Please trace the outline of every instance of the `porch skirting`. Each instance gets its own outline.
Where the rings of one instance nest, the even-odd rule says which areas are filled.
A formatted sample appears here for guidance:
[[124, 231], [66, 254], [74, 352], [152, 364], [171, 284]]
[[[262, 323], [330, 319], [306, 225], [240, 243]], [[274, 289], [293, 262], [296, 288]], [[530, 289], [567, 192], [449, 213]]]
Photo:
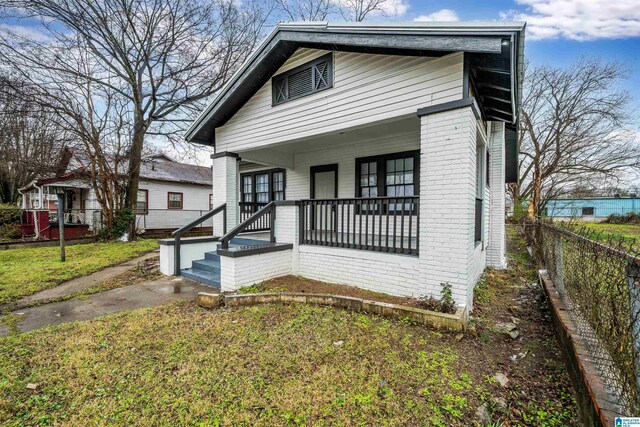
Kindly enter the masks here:
[[424, 281], [421, 277], [418, 257], [405, 255], [381, 253], [349, 249], [304, 245], [299, 245], [299, 274], [304, 277], [334, 283], [356, 286], [360, 288], [399, 296], [420, 297], [418, 289], [424, 288]]

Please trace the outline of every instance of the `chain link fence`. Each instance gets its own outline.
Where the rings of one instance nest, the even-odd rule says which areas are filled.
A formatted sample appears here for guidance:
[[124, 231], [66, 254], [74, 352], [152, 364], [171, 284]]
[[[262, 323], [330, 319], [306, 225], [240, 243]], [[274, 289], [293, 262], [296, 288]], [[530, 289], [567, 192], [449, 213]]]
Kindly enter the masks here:
[[538, 222], [524, 226], [536, 252], [548, 271], [580, 334], [587, 344], [592, 357], [609, 392], [618, 398], [620, 404], [627, 414], [640, 415], [640, 257], [635, 241], [600, 233], [571, 224]]

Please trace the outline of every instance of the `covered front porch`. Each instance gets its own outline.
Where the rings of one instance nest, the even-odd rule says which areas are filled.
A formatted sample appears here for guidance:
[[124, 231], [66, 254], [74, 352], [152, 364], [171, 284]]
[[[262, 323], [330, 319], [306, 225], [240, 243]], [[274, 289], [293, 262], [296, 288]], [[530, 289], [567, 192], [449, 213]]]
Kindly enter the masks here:
[[[419, 247], [420, 129], [418, 117], [414, 116], [365, 127], [358, 127], [326, 135], [278, 144], [271, 147], [238, 152], [237, 177], [238, 222], [245, 221], [269, 202], [285, 200], [295, 201], [300, 205], [299, 231], [301, 244], [356, 249], [418, 256]], [[266, 215], [248, 228], [253, 231], [270, 229], [270, 217]]]
[[[423, 114], [402, 117], [365, 126], [356, 126], [344, 130], [231, 153], [221, 152], [213, 155], [213, 206], [225, 206], [225, 215], [214, 216], [214, 236], [238, 237], [245, 233], [267, 232], [264, 253], [259, 249], [260, 243], [254, 242], [246, 248], [224, 249], [224, 238], [216, 243], [218, 250], [207, 256], [216, 264], [221, 290], [232, 290], [283, 274], [296, 274], [315, 279], [353, 285], [390, 294], [417, 297], [424, 295], [439, 297], [443, 283], [451, 283], [455, 301], [461, 306], [470, 304], [474, 285], [486, 265], [502, 266], [504, 262], [504, 228], [503, 216], [504, 192], [504, 123], [484, 123], [472, 102], [445, 105]], [[491, 226], [495, 229], [496, 239], [490, 239]]]

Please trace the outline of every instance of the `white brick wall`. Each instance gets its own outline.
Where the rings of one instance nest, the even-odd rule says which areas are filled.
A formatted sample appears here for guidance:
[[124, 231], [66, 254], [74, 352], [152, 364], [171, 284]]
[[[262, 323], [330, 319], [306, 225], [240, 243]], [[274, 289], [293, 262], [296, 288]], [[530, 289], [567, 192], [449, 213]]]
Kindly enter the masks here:
[[299, 249], [300, 255], [300, 275], [309, 278], [328, 282], [355, 286], [365, 289], [395, 295], [418, 297], [426, 294], [420, 271], [419, 258], [403, 255], [387, 254], [351, 249], [319, 247], [321, 246], [300, 245]]
[[505, 166], [504, 162], [505, 156], [505, 127], [504, 123], [498, 122], [491, 123], [490, 148], [490, 156], [489, 177], [491, 190], [490, 199], [490, 209], [488, 214], [489, 222], [489, 236], [487, 254], [487, 262], [489, 266], [497, 268], [506, 268], [506, 242], [505, 219]]
[[235, 258], [225, 256], [221, 256], [221, 292], [234, 291], [244, 286], [249, 286], [272, 278], [291, 274], [292, 254], [292, 250], [288, 250], [268, 253]]
[[476, 120], [470, 107], [459, 109], [421, 117], [421, 180], [420, 259], [426, 287], [433, 296], [439, 297], [442, 283], [448, 282], [452, 285], [453, 297], [458, 305], [469, 305], [469, 287], [473, 285], [472, 269], [475, 260], [481, 256], [476, 250], [474, 241], [475, 187]]
[[296, 205], [276, 206], [276, 216], [274, 233], [276, 238], [276, 242], [281, 243], [289, 243], [293, 244], [293, 249], [291, 259], [291, 274], [295, 275], [299, 274], [299, 254], [298, 250], [299, 242], [299, 206]]

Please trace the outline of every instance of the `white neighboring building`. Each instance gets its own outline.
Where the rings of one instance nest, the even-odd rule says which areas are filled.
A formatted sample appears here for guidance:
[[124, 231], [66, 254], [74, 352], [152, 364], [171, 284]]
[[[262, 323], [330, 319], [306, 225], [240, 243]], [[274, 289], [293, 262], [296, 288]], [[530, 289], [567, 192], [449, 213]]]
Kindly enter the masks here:
[[[224, 207], [227, 235], [220, 214], [214, 216], [214, 238], [183, 241], [176, 258], [172, 241], [162, 242], [161, 269], [167, 274], [179, 274], [228, 291], [288, 273], [325, 281], [346, 284], [396, 295], [439, 297], [443, 282], [452, 284], [454, 301], [461, 307], [471, 308], [475, 285], [486, 266], [505, 268], [505, 184], [517, 178], [517, 130], [522, 76], [524, 29], [523, 23], [494, 22], [488, 23], [419, 23], [361, 24], [295, 23], [278, 25], [196, 120], [186, 134], [187, 141], [216, 147], [213, 159], [213, 207]], [[238, 233], [265, 229], [270, 230], [269, 242], [260, 241], [256, 234], [237, 237]]]
[[[167, 232], [172, 231], [197, 218], [211, 209], [212, 190], [211, 179], [211, 168], [177, 162], [161, 154], [144, 158], [141, 165], [136, 223], [139, 231]], [[100, 205], [86, 175], [87, 161], [71, 149], [61, 155], [60, 171], [53, 177], [40, 179], [21, 189], [23, 195], [22, 208], [27, 209], [49, 209], [55, 217], [57, 202], [56, 193], [63, 191], [65, 195], [65, 218], [68, 224], [83, 224], [97, 229], [100, 225]], [[210, 229], [212, 225], [210, 221], [201, 225]]]

